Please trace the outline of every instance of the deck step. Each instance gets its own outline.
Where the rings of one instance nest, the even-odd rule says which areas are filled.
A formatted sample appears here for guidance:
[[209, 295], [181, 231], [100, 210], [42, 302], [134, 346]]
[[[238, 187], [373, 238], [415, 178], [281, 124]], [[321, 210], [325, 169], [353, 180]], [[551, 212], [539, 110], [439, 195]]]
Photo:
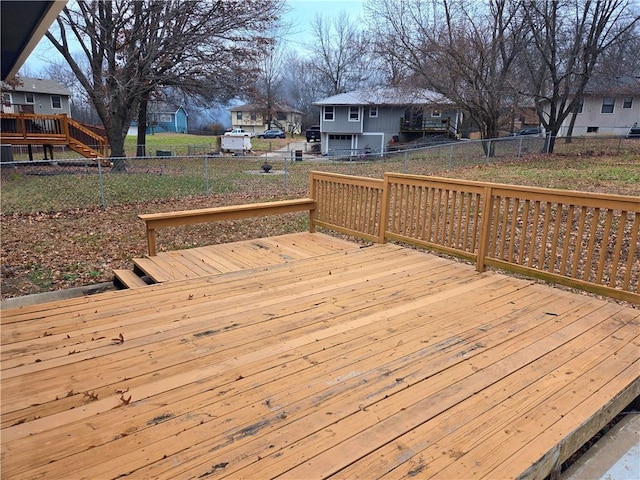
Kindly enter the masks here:
[[114, 283], [125, 288], [136, 288], [146, 286], [148, 285], [146, 281], [131, 270], [121, 269], [113, 270], [114, 278]]

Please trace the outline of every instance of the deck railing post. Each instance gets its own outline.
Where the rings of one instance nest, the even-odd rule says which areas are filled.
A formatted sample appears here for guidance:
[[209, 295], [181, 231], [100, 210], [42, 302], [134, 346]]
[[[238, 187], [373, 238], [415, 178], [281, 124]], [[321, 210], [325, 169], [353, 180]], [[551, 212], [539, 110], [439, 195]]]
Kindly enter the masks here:
[[481, 221], [479, 241], [476, 264], [476, 270], [482, 273], [485, 269], [485, 261], [488, 251], [490, 232], [491, 231], [493, 203], [493, 195], [491, 186], [485, 186], [484, 189], [483, 208], [480, 217]]
[[390, 188], [389, 179], [389, 174], [385, 173], [384, 178], [382, 189], [382, 194], [380, 210], [380, 220], [378, 236], [378, 243], [386, 243], [386, 229], [389, 216], [390, 200], [389, 192]]
[[69, 126], [66, 115], [60, 115], [59, 118], [61, 129], [61, 133], [63, 133], [67, 143], [70, 141], [70, 133]]
[[312, 209], [310, 209], [309, 214], [309, 232], [314, 234], [315, 230], [316, 209], [319, 201], [317, 197], [317, 191], [316, 187], [315, 174], [311, 171], [310, 178], [310, 184], [309, 189], [310, 197], [315, 201], [316, 207]]
[[18, 118], [17, 121], [18, 123], [17, 128], [18, 132], [22, 132], [23, 139], [27, 139], [27, 132], [25, 119], [23, 114], [21, 113]]
[[147, 223], [147, 234], [148, 248], [149, 256], [156, 256], [156, 232], [154, 228], [150, 227], [149, 223]]

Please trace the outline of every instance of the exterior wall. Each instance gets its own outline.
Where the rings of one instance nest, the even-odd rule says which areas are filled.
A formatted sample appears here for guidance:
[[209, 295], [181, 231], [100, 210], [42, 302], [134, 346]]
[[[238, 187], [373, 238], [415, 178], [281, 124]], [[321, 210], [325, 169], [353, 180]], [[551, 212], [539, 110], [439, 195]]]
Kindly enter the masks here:
[[[241, 128], [249, 132], [260, 133], [269, 128], [267, 122], [263, 118], [262, 114], [256, 112], [242, 111], [242, 118], [238, 119], [237, 111], [231, 111], [232, 128]], [[282, 130], [286, 133], [290, 133], [292, 131], [297, 134], [301, 134], [301, 129], [302, 115], [292, 112], [287, 112], [285, 119], [280, 120], [276, 118], [276, 121], [282, 126]], [[271, 128], [280, 128], [278, 125], [272, 124]]]
[[[146, 131], [147, 134], [167, 132], [174, 133], [187, 133], [188, 127], [188, 117], [185, 110], [181, 106], [175, 113], [167, 112], [160, 112], [151, 114], [153, 125], [148, 125]], [[137, 131], [138, 125], [137, 121], [133, 121], [130, 126], [127, 135], [137, 135]]]
[[377, 153], [385, 150], [394, 137], [399, 136], [401, 120], [404, 114], [404, 107], [383, 106], [377, 107], [377, 116], [371, 116], [372, 106], [360, 107], [360, 122], [348, 121], [349, 107], [345, 106], [335, 106], [334, 111], [334, 121], [325, 121], [323, 108], [320, 122], [322, 134], [321, 148], [322, 152], [329, 155], [348, 150], [359, 151], [370, 150]]
[[[582, 113], [577, 114], [573, 130], [573, 135], [578, 136], [613, 135], [626, 135], [631, 127], [640, 125], [640, 96], [631, 96], [632, 103], [630, 108], [623, 108], [624, 98], [630, 97], [618, 96], [614, 97], [614, 108], [612, 113], [602, 113], [603, 102], [604, 96], [594, 96], [585, 97], [583, 104]], [[563, 136], [567, 134], [571, 119], [571, 114], [565, 120], [562, 127], [559, 132], [559, 136]], [[548, 106], [545, 106], [545, 112], [548, 112]]]
[[187, 123], [187, 115], [183, 108], [180, 108], [176, 113], [174, 117], [174, 130], [178, 133], [187, 133], [188, 126]]
[[334, 119], [329, 121], [325, 119], [325, 108], [324, 106], [321, 112], [321, 131], [324, 132], [340, 134], [348, 134], [363, 133], [363, 107], [358, 107], [360, 112], [359, 119], [358, 121], [349, 121], [349, 106], [334, 106]]
[[[331, 155], [332, 152], [350, 150], [366, 150], [370, 149], [374, 152], [384, 151], [396, 136], [402, 139], [401, 125], [406, 113], [406, 108], [398, 106], [377, 106], [377, 116], [371, 116], [372, 106], [358, 106], [360, 112], [359, 121], [349, 121], [349, 114], [350, 110], [348, 106], [334, 106], [334, 121], [325, 120], [325, 107], [321, 109], [320, 122], [322, 135], [321, 148], [323, 153]], [[456, 110], [442, 110], [439, 117], [432, 117], [432, 109], [425, 107], [422, 115], [425, 121], [433, 123], [438, 126], [449, 118], [452, 126], [458, 131], [457, 126], [460, 120], [460, 113]], [[350, 139], [345, 137], [350, 135]]]
[[240, 111], [241, 115], [240, 120], [238, 117], [238, 111], [231, 111], [231, 123], [233, 128], [241, 128], [249, 132], [258, 133], [266, 129], [265, 124], [263, 120], [262, 115], [256, 112]]
[[[65, 114], [71, 118], [70, 103], [69, 95], [55, 95], [43, 93], [16, 91], [3, 91], [3, 98], [8, 95], [11, 99], [11, 105], [9, 106], [3, 103], [2, 107], [2, 111], [8, 113], [18, 113], [22, 112], [40, 114]], [[60, 108], [54, 107], [53, 98], [60, 99]], [[27, 102], [27, 94], [33, 94], [33, 103]]]

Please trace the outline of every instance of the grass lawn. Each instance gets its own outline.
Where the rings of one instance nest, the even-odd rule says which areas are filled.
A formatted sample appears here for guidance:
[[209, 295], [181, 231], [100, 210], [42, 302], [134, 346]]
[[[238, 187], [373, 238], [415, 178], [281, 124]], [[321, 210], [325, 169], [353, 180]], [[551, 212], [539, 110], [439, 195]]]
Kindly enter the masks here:
[[[384, 171], [429, 174], [475, 180], [640, 196], [640, 142], [626, 144], [619, 155], [604, 154], [579, 144], [553, 155], [532, 155], [523, 159], [503, 158], [497, 163], [488, 163], [481, 158], [470, 165], [449, 169], [452, 160], [444, 151], [430, 157], [418, 153], [374, 162], [325, 162], [307, 161], [284, 164], [279, 160], [268, 159], [276, 171], [287, 168], [287, 176], [280, 173], [266, 175], [258, 172], [264, 159], [260, 157], [212, 159], [205, 165], [201, 159], [182, 160], [167, 158], [137, 163], [125, 174], [104, 173], [104, 191], [108, 199], [106, 208], [101, 208], [100, 187], [95, 167], [35, 167], [2, 169], [2, 212], [1, 216], [2, 252], [2, 268], [1, 289], [3, 298], [109, 281], [115, 268], [131, 268], [131, 258], [146, 254], [146, 240], [143, 223], [137, 219], [137, 214], [254, 202], [303, 196], [307, 195], [308, 177], [310, 170], [323, 170], [381, 178]], [[163, 230], [159, 237], [159, 248], [174, 249], [299, 231], [306, 228], [306, 215], [293, 215]], [[287, 143], [290, 139], [265, 141]], [[193, 136], [188, 136], [184, 141], [193, 142]]]

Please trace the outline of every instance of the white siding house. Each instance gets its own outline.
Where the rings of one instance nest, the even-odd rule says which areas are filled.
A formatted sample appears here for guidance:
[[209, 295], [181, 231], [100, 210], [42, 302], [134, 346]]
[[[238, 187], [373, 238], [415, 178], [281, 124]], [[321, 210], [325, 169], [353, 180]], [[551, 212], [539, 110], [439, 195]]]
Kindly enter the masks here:
[[[588, 86], [584, 93], [582, 100], [578, 108], [572, 136], [602, 136], [613, 135], [617, 136], [626, 135], [632, 127], [640, 126], [640, 77], [625, 77], [609, 81], [607, 86], [602, 87]], [[565, 120], [559, 132], [559, 136], [565, 136], [568, 131], [572, 116], [571, 113]]]

